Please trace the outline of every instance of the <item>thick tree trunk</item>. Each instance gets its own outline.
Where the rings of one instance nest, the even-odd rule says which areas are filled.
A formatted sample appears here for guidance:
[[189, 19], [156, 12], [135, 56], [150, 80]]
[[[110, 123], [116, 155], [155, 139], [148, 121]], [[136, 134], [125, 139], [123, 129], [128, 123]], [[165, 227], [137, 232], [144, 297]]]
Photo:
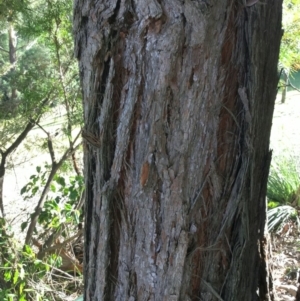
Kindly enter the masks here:
[[75, 51], [79, 61], [84, 98], [85, 140], [86, 203], [85, 300], [226, 300], [238, 301], [269, 300], [269, 277], [267, 268], [264, 237], [266, 184], [270, 160], [269, 139], [277, 82], [277, 64], [281, 32], [281, 0], [266, 0], [264, 5], [256, 4], [250, 7], [238, 1], [147, 0], [139, 1], [101, 0], [76, 0], [74, 17]]

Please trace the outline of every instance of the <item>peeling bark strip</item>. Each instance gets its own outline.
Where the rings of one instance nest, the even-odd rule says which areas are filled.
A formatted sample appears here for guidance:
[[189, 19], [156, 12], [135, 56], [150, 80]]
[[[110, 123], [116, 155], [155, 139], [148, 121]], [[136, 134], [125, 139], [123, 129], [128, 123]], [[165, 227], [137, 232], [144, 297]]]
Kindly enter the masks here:
[[228, 300], [237, 301], [270, 300], [264, 236], [266, 184], [270, 158], [269, 139], [277, 82], [277, 64], [280, 40], [281, 20], [281, 0], [267, 0], [265, 5], [246, 6], [244, 1], [207, 1], [147, 0], [142, 1], [116, 0], [75, 0], [74, 17], [75, 51], [79, 61], [84, 100], [85, 136], [86, 208], [85, 301], [102, 300]]

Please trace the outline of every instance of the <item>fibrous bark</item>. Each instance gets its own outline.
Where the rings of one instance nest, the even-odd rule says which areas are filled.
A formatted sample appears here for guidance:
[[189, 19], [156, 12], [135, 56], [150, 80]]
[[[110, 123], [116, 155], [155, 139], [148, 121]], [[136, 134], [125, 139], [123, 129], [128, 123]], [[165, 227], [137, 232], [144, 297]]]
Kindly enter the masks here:
[[83, 90], [86, 188], [85, 251], [85, 300], [269, 300], [269, 280], [264, 241], [266, 183], [270, 161], [269, 139], [277, 82], [277, 64], [281, 32], [281, 1], [269, 0], [263, 5], [256, 4], [250, 7], [238, 1], [147, 0], [143, 1], [115, 0], [76, 0], [74, 15], [75, 52], [79, 62]]

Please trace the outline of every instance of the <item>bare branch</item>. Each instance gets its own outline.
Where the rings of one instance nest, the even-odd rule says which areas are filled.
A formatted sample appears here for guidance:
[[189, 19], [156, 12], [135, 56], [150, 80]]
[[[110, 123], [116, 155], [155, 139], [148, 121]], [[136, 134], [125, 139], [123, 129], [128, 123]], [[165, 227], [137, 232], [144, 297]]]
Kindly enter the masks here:
[[76, 238], [80, 236], [83, 232], [83, 230], [79, 230], [76, 234], [65, 240], [64, 242], [56, 244], [53, 246], [47, 248], [43, 250], [43, 254], [47, 253], [48, 252], [52, 252], [56, 250], [62, 249], [62, 248], [66, 247], [67, 244], [71, 242]]

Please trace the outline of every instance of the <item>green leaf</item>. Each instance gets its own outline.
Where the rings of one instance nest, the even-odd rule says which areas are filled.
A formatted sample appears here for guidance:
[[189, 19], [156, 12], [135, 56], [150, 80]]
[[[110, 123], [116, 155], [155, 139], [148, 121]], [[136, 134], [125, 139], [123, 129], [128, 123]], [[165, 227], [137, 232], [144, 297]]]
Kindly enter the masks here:
[[38, 259], [37, 258], [34, 262], [34, 265], [38, 265], [42, 263], [42, 261]]
[[54, 228], [58, 228], [60, 226], [61, 222], [59, 218], [58, 217], [54, 217], [49, 225], [50, 227]]
[[64, 209], [67, 211], [71, 211], [72, 209], [72, 205], [68, 203], [67, 203], [64, 205]]
[[25, 297], [27, 297], [23, 294], [19, 297], [19, 301], [27, 301]]
[[268, 200], [268, 209], [272, 209], [277, 207], [281, 204], [280, 203], [272, 201], [273, 200]]
[[4, 273], [4, 279], [6, 282], [10, 281], [12, 277], [11, 270], [6, 270]]
[[32, 195], [34, 196], [37, 192], [39, 189], [39, 187], [38, 186], [34, 186], [32, 189]]
[[27, 227], [28, 223], [28, 221], [24, 221], [26, 222], [21, 223], [21, 231], [23, 232], [26, 227]]
[[21, 192], [20, 190], [21, 195], [25, 193], [26, 191], [27, 193], [27, 187], [29, 186], [25, 185], [26, 186], [22, 187]]
[[75, 210], [74, 213], [74, 217], [77, 225], [78, 223], [79, 225], [80, 219], [79, 221], [80, 217], [80, 211], [79, 210]]
[[31, 256], [35, 256], [35, 254], [29, 245], [25, 245], [24, 250], [24, 252], [23, 253]]
[[69, 198], [74, 201], [78, 199], [79, 196], [77, 191], [76, 190], [72, 190], [69, 195]]
[[17, 268], [14, 273], [13, 280], [13, 284], [16, 284], [17, 280], [18, 282], [19, 275], [19, 271]]
[[23, 291], [25, 285], [25, 282], [23, 281], [22, 281], [19, 286], [19, 293], [20, 295], [24, 292]]
[[53, 184], [51, 184], [50, 187], [50, 189], [52, 192], [56, 192], [56, 186]]
[[63, 177], [59, 176], [57, 176], [55, 180], [56, 180], [56, 182], [62, 186], [65, 186], [66, 185], [65, 180]]
[[41, 168], [42, 167], [38, 166], [37, 165], [36, 170], [39, 174], [41, 170]]

